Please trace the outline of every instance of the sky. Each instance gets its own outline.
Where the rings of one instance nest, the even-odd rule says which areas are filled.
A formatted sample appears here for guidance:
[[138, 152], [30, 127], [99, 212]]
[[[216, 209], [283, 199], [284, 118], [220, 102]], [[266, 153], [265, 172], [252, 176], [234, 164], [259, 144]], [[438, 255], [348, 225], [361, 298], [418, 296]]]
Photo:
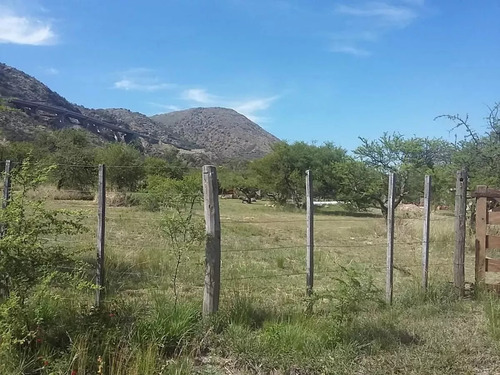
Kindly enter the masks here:
[[479, 131], [485, 131], [488, 108], [500, 100], [500, 0], [340, 0], [53, 0], [0, 0], [0, 61], [17, 68], [35, 77], [72, 102], [92, 108], [122, 107], [149, 115], [194, 107], [229, 107], [245, 115], [278, 137], [287, 141], [332, 142], [351, 151], [360, 144], [359, 137], [376, 139], [385, 132], [397, 132], [406, 136], [439, 137], [453, 141], [452, 122], [434, 117], [444, 114], [469, 115], [470, 122]]

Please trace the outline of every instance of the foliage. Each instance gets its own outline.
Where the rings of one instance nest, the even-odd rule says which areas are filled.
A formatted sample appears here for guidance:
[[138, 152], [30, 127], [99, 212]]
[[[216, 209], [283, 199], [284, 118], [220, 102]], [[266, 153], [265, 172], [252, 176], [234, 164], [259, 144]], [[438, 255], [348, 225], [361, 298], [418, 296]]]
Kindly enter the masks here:
[[240, 171], [233, 171], [223, 167], [218, 169], [218, 177], [222, 191], [234, 191], [238, 196], [240, 198], [247, 203], [251, 203], [253, 199], [257, 198], [258, 191], [260, 190], [258, 178], [252, 170], [247, 169]]
[[62, 210], [50, 210], [46, 209], [43, 201], [32, 201], [28, 199], [28, 192], [36, 188], [46, 180], [53, 167], [41, 167], [26, 159], [18, 170], [12, 174], [13, 185], [17, 190], [12, 191], [12, 197], [6, 209], [0, 211], [0, 222], [5, 223], [6, 227], [0, 242], [0, 288], [6, 296], [13, 292], [24, 298], [33, 286], [60, 266], [71, 263], [71, 256], [66, 253], [64, 248], [50, 240], [49, 236], [70, 235], [85, 231], [78, 213]]
[[188, 175], [182, 180], [161, 179], [154, 187], [158, 193], [160, 206], [163, 210], [163, 217], [161, 223], [162, 229], [171, 249], [176, 255], [176, 263], [172, 281], [175, 298], [175, 305], [177, 305], [178, 296], [177, 289], [177, 278], [180, 265], [184, 257], [188, 257], [190, 252], [194, 251], [202, 242], [205, 238], [203, 220], [199, 217], [195, 215], [195, 206], [200, 203], [201, 198], [200, 189], [200, 183], [198, 178], [192, 175]]
[[290, 198], [297, 207], [302, 207], [305, 193], [305, 170], [312, 170], [313, 176], [318, 183], [317, 188], [319, 194], [326, 196], [333, 196], [338, 188], [337, 180], [329, 173], [331, 165], [344, 160], [346, 151], [329, 143], [319, 146], [313, 145], [302, 142], [296, 142], [292, 144], [282, 142], [274, 145], [272, 153], [252, 163], [251, 168], [257, 173], [259, 184], [273, 201], [281, 205], [285, 204]]
[[115, 189], [133, 191], [137, 189], [144, 176], [143, 158], [140, 152], [135, 148], [129, 145], [114, 143], [115, 144], [110, 144], [103, 148], [98, 150], [97, 155], [97, 162], [107, 165], [106, 178], [109, 186]]
[[48, 163], [53, 164], [58, 166], [51, 172], [51, 179], [55, 182], [58, 189], [62, 188], [80, 190], [87, 190], [93, 187], [97, 181], [97, 168], [90, 167], [95, 164], [95, 151], [91, 146], [86, 132], [82, 130], [64, 129], [53, 133], [43, 133], [38, 138], [36, 144], [39, 150], [46, 150], [47, 155], [46, 159]]
[[379, 139], [372, 141], [360, 137], [362, 144], [353, 153], [369, 167], [373, 168], [379, 175], [371, 174], [370, 192], [372, 203], [382, 210], [384, 217], [387, 213], [387, 179], [380, 176], [394, 173], [396, 177], [395, 207], [404, 200], [417, 203], [423, 191], [423, 178], [425, 174], [433, 174], [434, 171], [451, 163], [453, 149], [451, 145], [444, 140], [415, 137], [408, 138], [396, 133], [392, 135], [384, 133]]
[[146, 157], [144, 163], [144, 167], [146, 176], [154, 176], [168, 178], [177, 179], [181, 179], [187, 170], [187, 168], [181, 164], [179, 160], [175, 158], [175, 159], [171, 161], [167, 161], [166, 159], [155, 157]]

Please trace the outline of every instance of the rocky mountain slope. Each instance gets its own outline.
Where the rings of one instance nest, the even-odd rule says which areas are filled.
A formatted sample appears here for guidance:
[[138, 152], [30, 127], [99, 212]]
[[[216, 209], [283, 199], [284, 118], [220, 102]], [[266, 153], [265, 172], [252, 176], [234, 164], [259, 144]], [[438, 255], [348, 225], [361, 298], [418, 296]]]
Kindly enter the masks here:
[[[263, 156], [271, 150], [271, 145], [279, 140], [244, 116], [231, 109], [219, 108], [198, 108], [164, 114], [151, 117], [125, 109], [118, 108], [108, 109], [91, 109], [71, 103], [38, 80], [19, 70], [0, 62], [0, 128], [2, 137], [11, 141], [31, 140], [35, 131], [52, 128], [51, 117], [44, 114], [34, 116], [21, 111], [11, 111], [8, 106], [8, 99], [14, 98], [43, 103], [47, 105], [64, 108], [124, 128], [148, 135], [160, 141], [158, 144], [153, 145], [142, 139], [145, 150], [155, 153], [155, 148], [175, 147], [190, 160], [218, 163], [233, 159], [253, 159]], [[73, 123], [67, 126], [78, 126]]]
[[194, 108], [191, 109], [153, 116], [151, 118], [165, 127], [174, 131], [184, 138], [201, 146], [205, 149], [218, 155], [220, 159], [225, 160], [236, 158], [243, 159], [255, 159], [263, 156], [271, 151], [272, 144], [278, 142], [278, 138], [268, 132], [241, 114], [231, 109], [221, 108]]

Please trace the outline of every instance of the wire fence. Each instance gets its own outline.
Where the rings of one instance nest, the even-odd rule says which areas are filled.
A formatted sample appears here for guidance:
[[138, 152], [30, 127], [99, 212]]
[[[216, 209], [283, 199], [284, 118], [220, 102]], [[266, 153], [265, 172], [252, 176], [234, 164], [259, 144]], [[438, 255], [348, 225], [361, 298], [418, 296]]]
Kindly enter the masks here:
[[[309, 274], [306, 265], [306, 218], [303, 212], [286, 212], [258, 203], [254, 205], [238, 205], [238, 201], [227, 200], [220, 207], [221, 239], [221, 294], [239, 292], [263, 294], [271, 302], [291, 293], [298, 299], [304, 299], [306, 288], [304, 278]], [[186, 292], [186, 298], [200, 298], [205, 284], [205, 243], [185, 248], [175, 246], [165, 234], [163, 221], [170, 211], [150, 212], [133, 205], [108, 202], [106, 206], [104, 247], [105, 251], [105, 288], [108, 297], [127, 295], [135, 291], [145, 293], [161, 291], [172, 294], [175, 282], [178, 293]], [[370, 272], [376, 283], [383, 287], [386, 269], [387, 234], [385, 220], [380, 217], [352, 217], [319, 211], [312, 222], [316, 225], [315, 257], [315, 290], [326, 290], [333, 287], [335, 278], [341, 277], [343, 267], [357, 268], [363, 277]], [[83, 211], [83, 222], [88, 230], [75, 236], [43, 237], [44, 242], [66, 246], [70, 250], [80, 249], [79, 255], [84, 262], [83, 272], [89, 281], [96, 282], [97, 261], [95, 255], [99, 206], [95, 190], [75, 189], [54, 191], [62, 196], [66, 194], [94, 194], [93, 200], [58, 200], [48, 201], [52, 207]], [[419, 211], [414, 217], [397, 217], [394, 245], [394, 266], [397, 292], [399, 282], [418, 282], [422, 276], [422, 216]], [[431, 227], [429, 273], [431, 281], [451, 277], [453, 250], [452, 218], [439, 216], [440, 228]], [[202, 220], [202, 194], [182, 194], [165, 195], [168, 200], [198, 199], [193, 218]], [[150, 193], [146, 191], [134, 192], [114, 189], [113, 194], [131, 194], [148, 197]], [[97, 165], [59, 164], [58, 167], [88, 168], [98, 169]], [[114, 165], [105, 167], [125, 170], [139, 166]], [[473, 260], [469, 254], [466, 258], [468, 269], [472, 268]], [[60, 271], [77, 271], [70, 267], [60, 267]]]

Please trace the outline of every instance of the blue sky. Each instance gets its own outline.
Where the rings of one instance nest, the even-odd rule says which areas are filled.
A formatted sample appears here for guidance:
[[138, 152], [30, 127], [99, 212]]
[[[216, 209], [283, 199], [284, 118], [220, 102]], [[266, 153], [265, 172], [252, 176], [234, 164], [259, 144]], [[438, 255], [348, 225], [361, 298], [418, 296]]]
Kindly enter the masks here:
[[330, 141], [351, 150], [359, 144], [358, 137], [376, 138], [386, 131], [421, 136], [455, 138], [449, 131], [451, 124], [445, 120], [433, 121], [434, 117], [443, 114], [468, 114], [479, 130], [484, 130], [487, 107], [500, 100], [500, 0], [465, 1], [449, 0], [344, 0], [340, 1], [304, 0], [64, 0], [0, 0], [0, 60], [36, 77], [72, 102], [95, 108], [119, 107], [141, 112], [149, 115], [200, 106], [220, 106], [233, 108], [246, 115], [277, 136], [285, 140]]

